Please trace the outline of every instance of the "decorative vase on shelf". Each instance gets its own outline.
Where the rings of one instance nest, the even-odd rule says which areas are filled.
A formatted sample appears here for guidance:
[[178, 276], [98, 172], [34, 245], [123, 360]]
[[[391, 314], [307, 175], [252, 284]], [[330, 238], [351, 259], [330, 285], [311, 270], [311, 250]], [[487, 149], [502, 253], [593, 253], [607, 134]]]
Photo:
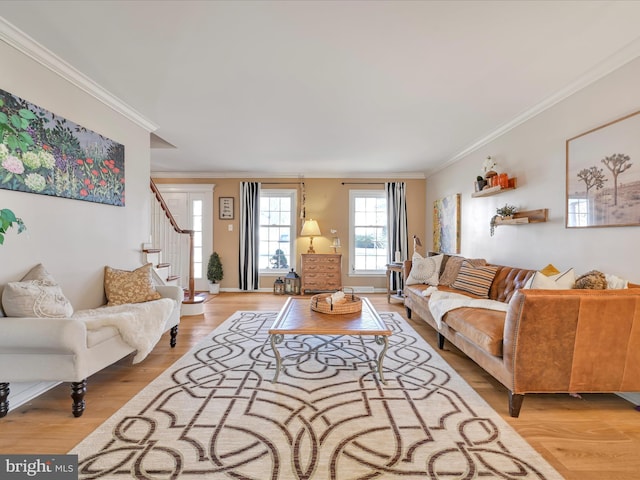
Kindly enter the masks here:
[[483, 177], [479, 176], [477, 178], [477, 191], [479, 192], [483, 190], [483, 189], [487, 184], [486, 180]]
[[490, 187], [493, 187], [498, 185], [497, 180], [498, 180], [498, 176], [497, 172], [491, 170], [485, 173], [485, 179], [487, 183]]

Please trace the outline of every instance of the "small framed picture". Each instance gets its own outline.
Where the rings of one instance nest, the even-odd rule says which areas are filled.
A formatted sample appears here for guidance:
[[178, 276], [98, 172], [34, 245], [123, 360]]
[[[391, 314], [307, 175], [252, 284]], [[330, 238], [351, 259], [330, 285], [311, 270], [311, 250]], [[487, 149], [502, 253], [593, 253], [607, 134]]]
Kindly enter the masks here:
[[219, 219], [226, 220], [234, 220], [234, 197], [219, 197]]

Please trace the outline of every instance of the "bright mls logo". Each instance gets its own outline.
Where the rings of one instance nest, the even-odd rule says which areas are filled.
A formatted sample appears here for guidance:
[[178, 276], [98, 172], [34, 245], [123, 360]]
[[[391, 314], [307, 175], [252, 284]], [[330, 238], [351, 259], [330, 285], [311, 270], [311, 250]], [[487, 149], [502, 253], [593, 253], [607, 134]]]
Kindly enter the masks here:
[[56, 480], [77, 480], [77, 467], [78, 459], [77, 455], [0, 455], [0, 479], [5, 480], [39, 479]]

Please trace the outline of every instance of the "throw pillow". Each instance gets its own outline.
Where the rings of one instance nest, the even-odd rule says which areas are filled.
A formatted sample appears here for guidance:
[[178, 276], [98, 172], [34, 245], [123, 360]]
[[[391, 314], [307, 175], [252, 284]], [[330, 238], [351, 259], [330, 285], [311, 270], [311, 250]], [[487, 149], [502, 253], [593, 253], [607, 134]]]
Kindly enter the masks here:
[[548, 264], [547, 266], [540, 270], [539, 271], [546, 276], [550, 276], [555, 275], [562, 273], [552, 264]]
[[406, 285], [421, 284], [438, 285], [438, 279], [443, 255], [437, 255], [424, 258], [418, 253], [414, 253], [412, 260], [412, 267], [406, 281]]
[[458, 275], [460, 268], [462, 264], [465, 260], [474, 266], [481, 266], [486, 265], [486, 260], [482, 259], [466, 259], [460, 256], [451, 256], [445, 265], [439, 280], [439, 284], [445, 286], [450, 286], [454, 282]]
[[621, 278], [613, 274], [606, 274], [605, 272], [605, 277], [607, 281], [607, 289], [624, 289], [628, 288], [628, 281]]
[[53, 277], [45, 268], [43, 264], [39, 264], [34, 267], [26, 274], [22, 277], [21, 282], [33, 280], [44, 280], [54, 284], [57, 284], [56, 280]]
[[10, 282], [5, 286], [2, 296], [2, 303], [5, 314], [10, 317], [27, 317], [60, 318], [70, 317], [73, 313], [73, 307], [65, 296], [53, 277], [46, 270], [41, 263], [33, 268], [18, 282]]
[[536, 271], [524, 288], [553, 290], [564, 289], [570, 289], [574, 288], [575, 280], [575, 274], [572, 268], [556, 275], [548, 276]]
[[593, 270], [576, 278], [574, 288], [579, 289], [603, 289], [601, 290], [607, 289], [607, 279], [603, 273], [595, 270]]
[[450, 287], [467, 292], [482, 298], [488, 298], [488, 294], [492, 283], [499, 267], [489, 266], [475, 266], [470, 262], [465, 259], [462, 264], [455, 280]]
[[105, 267], [104, 278], [104, 286], [107, 299], [109, 305], [119, 305], [129, 303], [140, 303], [157, 299], [162, 298], [155, 288], [152, 282], [151, 273], [152, 264], [150, 263], [131, 271], [115, 269], [108, 266]]

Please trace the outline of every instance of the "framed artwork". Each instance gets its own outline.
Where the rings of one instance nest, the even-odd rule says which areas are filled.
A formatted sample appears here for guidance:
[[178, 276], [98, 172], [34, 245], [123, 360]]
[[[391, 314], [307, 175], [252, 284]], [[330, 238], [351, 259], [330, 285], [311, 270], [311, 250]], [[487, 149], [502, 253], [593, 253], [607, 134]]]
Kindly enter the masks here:
[[433, 213], [433, 245], [434, 251], [442, 253], [456, 254], [460, 254], [460, 194], [454, 194], [435, 201], [434, 200]]
[[119, 206], [125, 206], [124, 146], [99, 134], [12, 94], [0, 89], [0, 188]]
[[230, 220], [234, 219], [234, 197], [219, 197], [219, 219], [226, 220]]
[[640, 110], [633, 113], [583, 133], [566, 141], [566, 228], [572, 228], [626, 226], [640, 225], [640, 161]]

